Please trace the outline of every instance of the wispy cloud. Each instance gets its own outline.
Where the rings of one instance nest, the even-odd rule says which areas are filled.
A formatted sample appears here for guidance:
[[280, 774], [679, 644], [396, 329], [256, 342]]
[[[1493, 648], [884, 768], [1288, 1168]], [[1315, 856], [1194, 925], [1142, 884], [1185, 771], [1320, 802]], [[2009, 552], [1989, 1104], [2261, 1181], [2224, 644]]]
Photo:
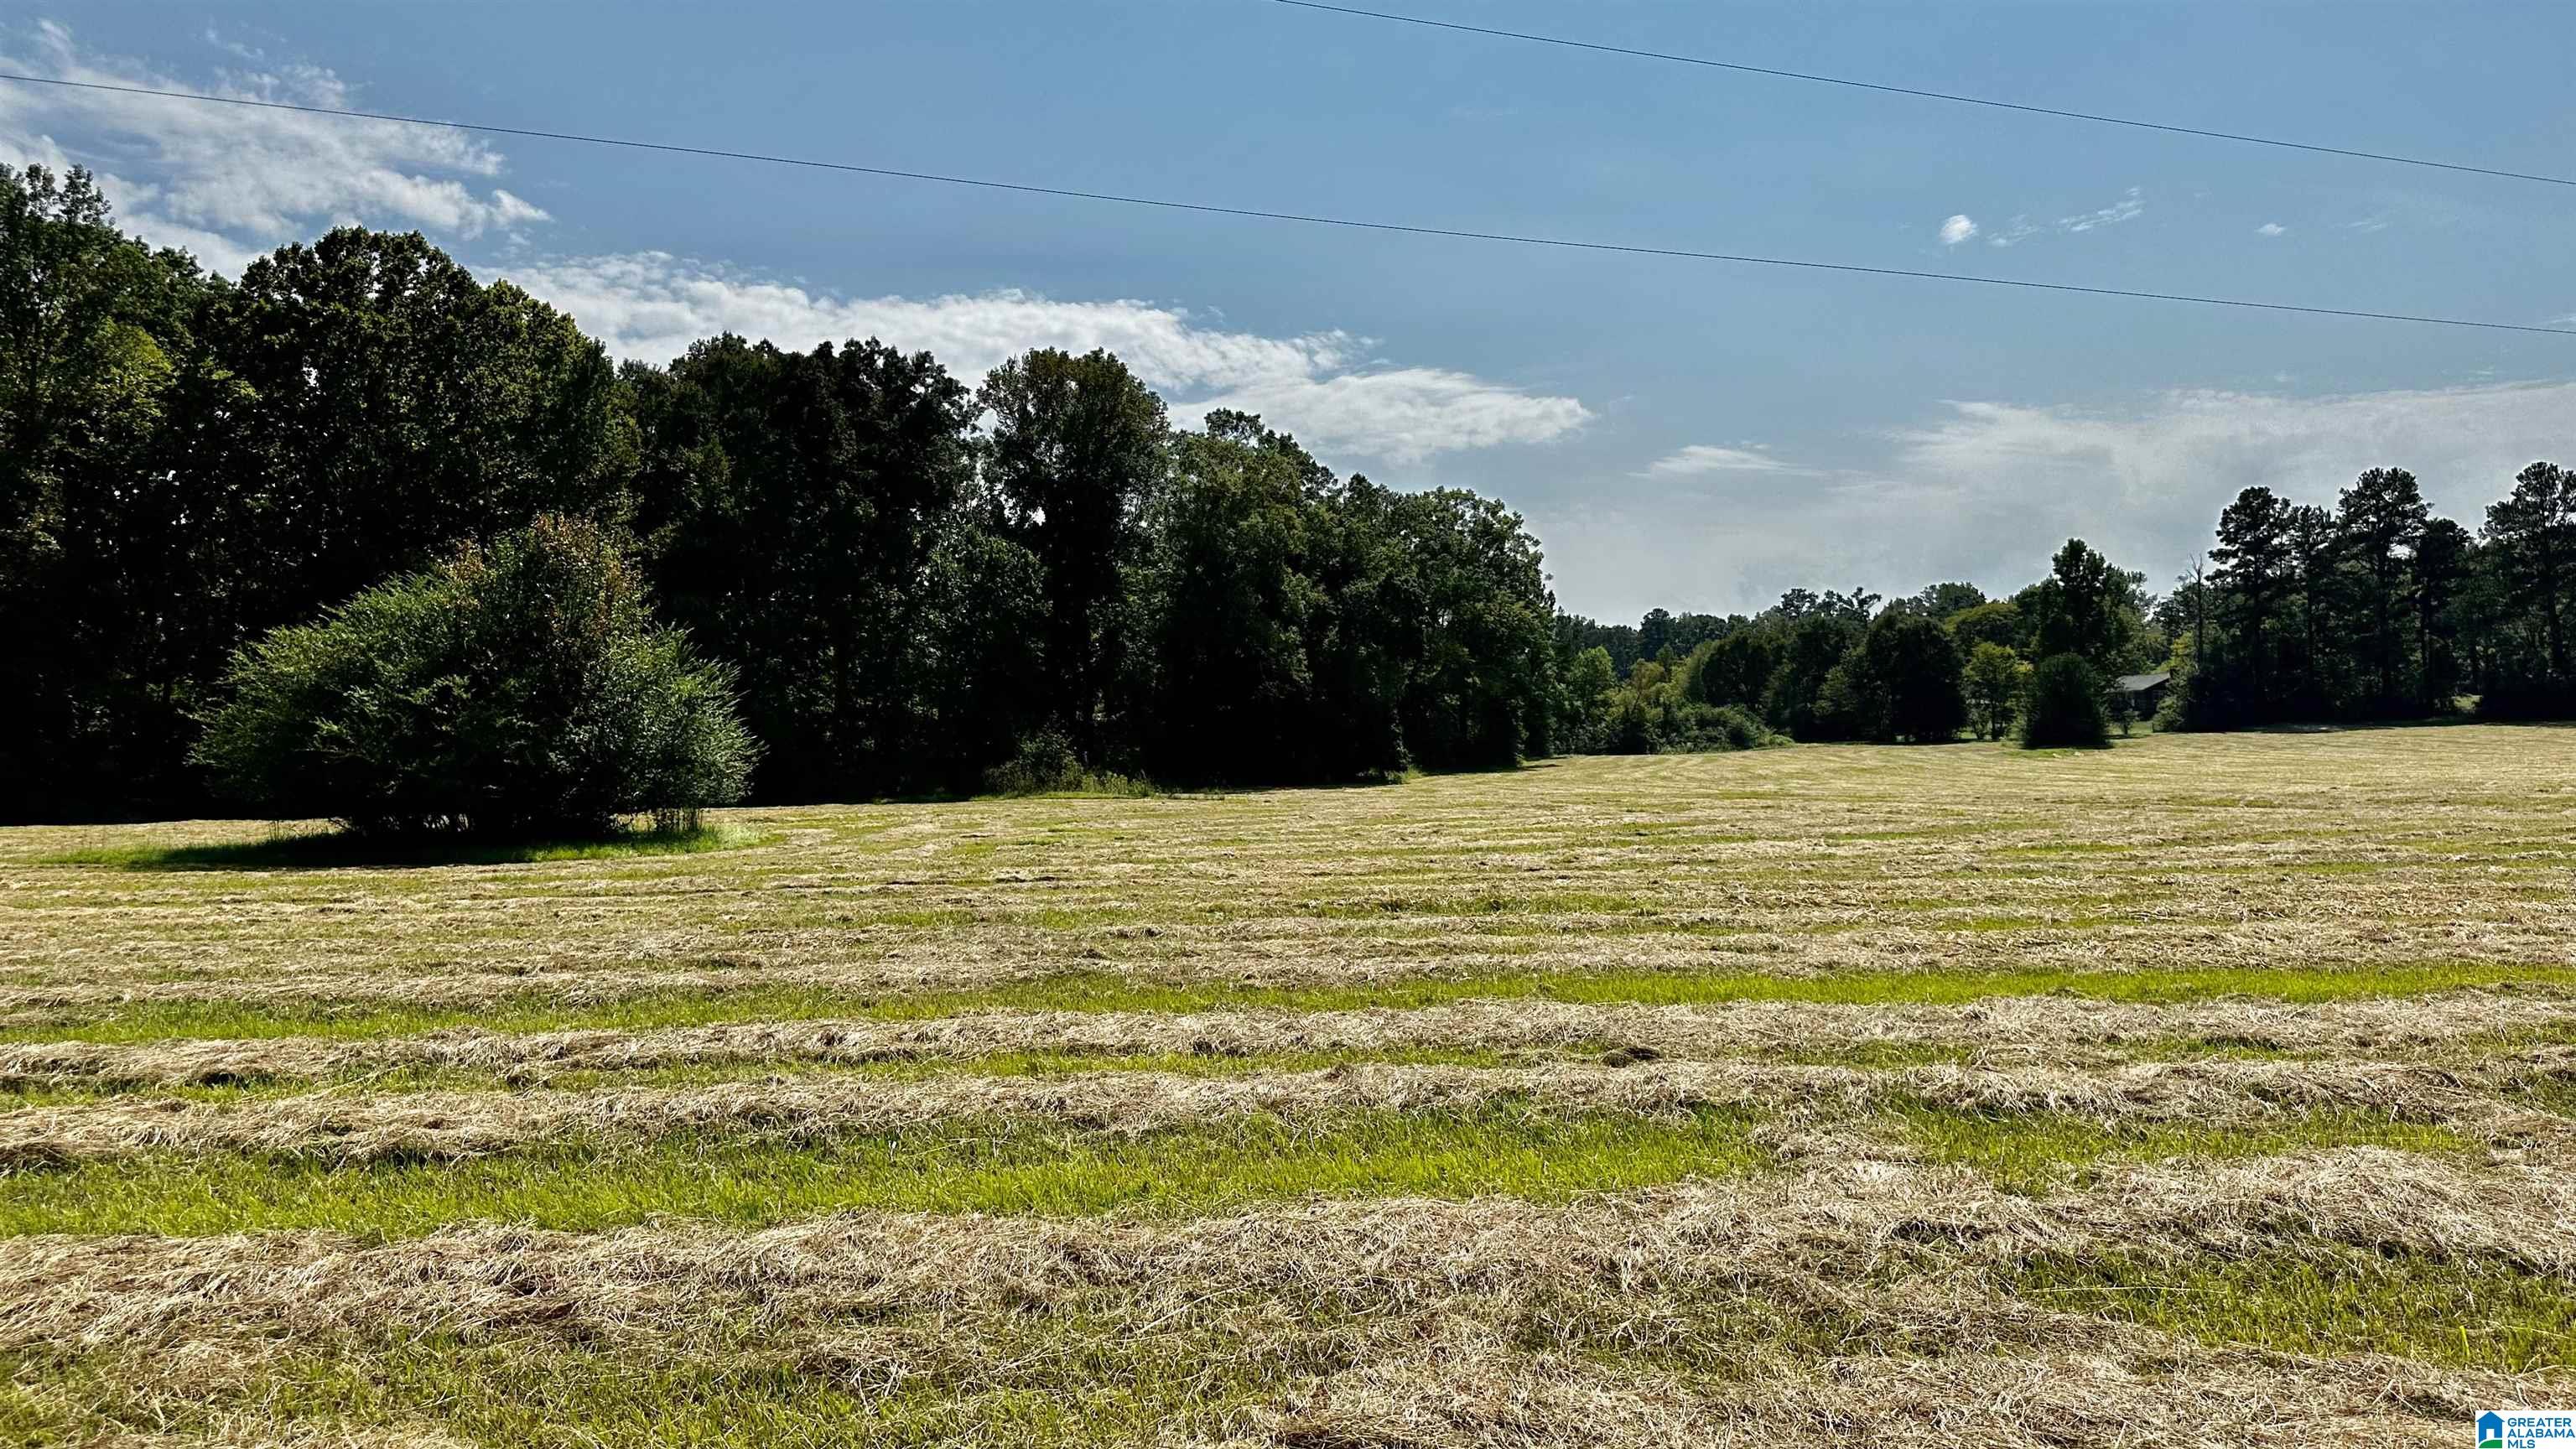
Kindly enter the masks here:
[[[421, 228], [463, 239], [549, 220], [546, 211], [492, 182], [506, 170], [503, 154], [463, 131], [172, 101], [150, 97], [53, 87], [0, 87], [0, 160], [92, 167], [126, 227], [158, 243], [186, 247], [217, 270], [232, 271], [260, 252], [343, 219]], [[358, 103], [354, 89], [329, 69], [299, 63], [220, 73], [211, 84], [173, 80], [135, 61], [85, 56], [67, 26], [43, 20], [22, 40], [0, 39], [0, 65], [25, 73], [101, 84], [201, 90], [220, 95], [344, 108]]]
[[[1009, 289], [923, 299], [847, 297], [656, 252], [517, 262], [497, 269], [572, 313], [619, 356], [665, 362], [700, 338], [726, 330], [796, 348], [860, 336], [929, 351], [970, 381], [1028, 347], [1111, 348], [1170, 399], [1184, 424], [1219, 406], [1255, 411], [1328, 454], [1405, 464], [1457, 450], [1555, 441], [1585, 426], [1595, 415], [1577, 398], [1534, 392], [1447, 367], [1392, 365], [1374, 356], [1371, 340], [1337, 329], [1280, 337], [1226, 329], [1184, 309], [1135, 301], [1067, 302]], [[268, 249], [343, 221], [421, 229], [452, 245], [550, 219], [547, 212], [494, 183], [508, 168], [503, 152], [465, 132], [46, 87], [0, 89], [0, 161], [91, 165], [128, 231], [192, 251], [216, 271], [235, 272]], [[209, 30], [207, 43], [255, 70], [218, 72], [213, 83], [173, 80], [137, 62], [85, 55], [68, 28], [48, 20], [16, 42], [0, 32], [0, 67], [68, 79], [350, 107], [357, 91], [329, 69], [278, 60]]]
[[2321, 396], [2207, 390], [2155, 393], [2121, 409], [2075, 409], [1990, 401], [1948, 402], [1928, 421], [1888, 434], [1883, 456], [1799, 477], [1747, 474], [1729, 488], [1723, 509], [1675, 509], [1668, 487], [1649, 479], [1605, 479], [1577, 505], [1531, 510], [1561, 577], [1587, 580], [1583, 610], [1631, 619], [1648, 606], [1757, 610], [1789, 587], [1861, 584], [1893, 595], [1955, 577], [2007, 592], [2044, 573], [2052, 550], [2070, 536], [2081, 536], [2161, 589], [2209, 540], [2219, 510], [2242, 488], [2261, 484], [2295, 500], [2327, 503], [2365, 467], [2393, 465], [2414, 469], [2436, 509], [2475, 528], [2486, 505], [2509, 491], [2514, 473], [2537, 457], [2568, 461], [2576, 380]]
[[1014, 289], [927, 298], [841, 296], [720, 266], [652, 252], [510, 263], [500, 271], [565, 310], [620, 357], [666, 362], [699, 338], [727, 331], [801, 350], [825, 341], [874, 337], [903, 348], [929, 351], [970, 381], [1030, 347], [1107, 348], [1173, 401], [1174, 416], [1189, 424], [1220, 406], [1258, 413], [1320, 451], [1410, 464], [1438, 454], [1502, 445], [1548, 443], [1584, 427], [1595, 415], [1577, 398], [1532, 392], [1449, 368], [1389, 365], [1372, 356], [1373, 341], [1338, 329], [1282, 338], [1223, 329], [1179, 307], [1136, 301], [1068, 302]]
[[2288, 229], [2279, 223], [2275, 222], [2268, 222], [2255, 229], [2257, 235], [2269, 238], [2273, 238], [2285, 235]]
[[2040, 229], [2024, 215], [2015, 215], [2007, 225], [1988, 236], [1988, 245], [1999, 248], [2010, 247], [2038, 233]]
[[1690, 445], [1655, 461], [1636, 476], [1656, 478], [1680, 478], [1725, 473], [1754, 474], [1789, 474], [1806, 472], [1773, 456], [1761, 445], [1734, 447], [1715, 445]]
[[2118, 201], [2097, 210], [2059, 218], [2059, 229], [2068, 233], [2082, 233], [2130, 221], [2143, 214], [2147, 210], [2142, 188], [2132, 186]]
[[1966, 214], [1955, 214], [1944, 220], [1939, 229], [1939, 239], [1944, 246], [1955, 247], [1975, 237], [1979, 230], [1977, 223]]
[[[2147, 210], [2142, 187], [2131, 187], [2118, 201], [2093, 211], [2060, 217], [2052, 225], [2035, 222], [2026, 214], [2016, 214], [2001, 227], [1981, 228], [1972, 223], [1954, 237], [1945, 225], [1942, 240], [1952, 246], [1982, 234], [1988, 247], [2008, 248], [2045, 233], [2074, 234], [2089, 232], [2135, 219]], [[1953, 217], [1953, 222], [1966, 221], [1965, 217]]]

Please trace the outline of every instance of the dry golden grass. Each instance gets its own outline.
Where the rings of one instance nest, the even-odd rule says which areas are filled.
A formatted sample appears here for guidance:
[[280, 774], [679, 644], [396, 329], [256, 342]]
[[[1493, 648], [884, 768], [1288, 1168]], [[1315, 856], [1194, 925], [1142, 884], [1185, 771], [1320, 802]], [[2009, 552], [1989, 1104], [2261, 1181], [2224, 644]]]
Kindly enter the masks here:
[[[144, 851], [257, 838], [225, 824], [0, 831], [0, 1094], [0, 1405], [0, 1442], [172, 1445], [917, 1443], [1388, 1446], [1881, 1442], [1927, 1446], [2457, 1442], [2475, 1405], [2576, 1394], [2576, 768], [2564, 730], [2462, 728], [2139, 740], [2107, 753], [1806, 748], [1714, 757], [1571, 761], [1376, 789], [731, 812], [738, 848], [506, 865], [154, 869]], [[598, 1211], [623, 1182], [651, 1183], [657, 1218]]]

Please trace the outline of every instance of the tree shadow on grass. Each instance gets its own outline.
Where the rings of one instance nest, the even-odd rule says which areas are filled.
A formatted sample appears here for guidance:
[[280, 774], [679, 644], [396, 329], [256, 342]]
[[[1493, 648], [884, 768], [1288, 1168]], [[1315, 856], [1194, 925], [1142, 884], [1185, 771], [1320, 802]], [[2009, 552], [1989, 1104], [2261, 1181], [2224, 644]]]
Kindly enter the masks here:
[[701, 853], [748, 847], [767, 838], [760, 833], [735, 827], [707, 826], [684, 830], [623, 832], [589, 839], [514, 841], [452, 837], [384, 839], [331, 830], [273, 836], [259, 840], [190, 845], [105, 847], [62, 852], [38, 858], [37, 864], [147, 871], [386, 869], [558, 862]]

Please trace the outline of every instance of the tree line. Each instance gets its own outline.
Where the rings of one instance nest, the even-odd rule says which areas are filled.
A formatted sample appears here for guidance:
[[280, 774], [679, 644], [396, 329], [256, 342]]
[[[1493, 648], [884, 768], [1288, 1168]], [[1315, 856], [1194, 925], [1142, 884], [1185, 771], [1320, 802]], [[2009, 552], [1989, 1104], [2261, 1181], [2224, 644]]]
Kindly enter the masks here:
[[2576, 712], [2576, 675], [2568, 636], [2576, 610], [2576, 477], [2551, 462], [2534, 462], [2512, 480], [2507, 495], [2486, 509], [2477, 529], [2430, 512], [2413, 473], [2377, 467], [2359, 475], [2332, 507], [2291, 503], [2267, 488], [2247, 488], [2223, 509], [2212, 546], [2158, 611], [2188, 680], [2177, 712], [2183, 723], [2211, 729], [2310, 719], [2392, 719], [2451, 713], [2465, 695], [2492, 718], [2562, 718]]
[[[690, 648], [711, 668], [667, 657], [667, 678], [729, 694], [745, 736], [713, 771], [772, 801], [879, 797], [1116, 772], [1174, 782], [1331, 782], [1569, 752], [1745, 748], [1779, 739], [1930, 741], [2031, 731], [2035, 702], [2095, 697], [2111, 676], [2171, 670], [2170, 725], [2201, 727], [2449, 713], [2466, 696], [2493, 715], [2567, 714], [2576, 580], [2576, 482], [2548, 463], [2527, 469], [2476, 530], [2430, 515], [2411, 474], [2373, 469], [2328, 511], [2249, 489], [2223, 512], [2209, 558], [2165, 597], [2073, 539], [2043, 579], [2003, 599], [1951, 582], [1902, 598], [1797, 588], [1756, 616], [1651, 612], [1631, 627], [1559, 613], [1535, 537], [1503, 504], [1457, 488], [1405, 493], [1332, 471], [1256, 416], [1219, 411], [1188, 429], [1112, 354], [1030, 351], [969, 386], [932, 357], [862, 340], [799, 352], [725, 335], [663, 365], [617, 364], [569, 318], [507, 282], [483, 283], [419, 236], [345, 228], [256, 260], [233, 282], [121, 233], [90, 176], [0, 168], [0, 656], [19, 697], [0, 717], [0, 814], [15, 819], [170, 813], [218, 804], [203, 747], [249, 656], [307, 674], [347, 642], [278, 634], [355, 609], [411, 629], [488, 603], [493, 638], [528, 638], [530, 599], [572, 587], [627, 630], [607, 653]], [[402, 676], [417, 708], [454, 682], [431, 666], [480, 646], [453, 627]]]
[[240, 650], [349, 605], [377, 583], [456, 565], [461, 551], [534, 526], [586, 525], [612, 540], [654, 613], [722, 667], [756, 750], [752, 795], [787, 801], [971, 790], [999, 769], [1034, 778], [1113, 771], [1176, 781], [1342, 781], [1406, 769], [1496, 766], [1556, 749], [1554, 610], [1535, 537], [1500, 503], [1460, 489], [1400, 492], [1330, 470], [1256, 417], [1222, 411], [1185, 430], [1114, 355], [1031, 351], [969, 386], [930, 357], [867, 341], [800, 352], [719, 336], [665, 365], [617, 364], [568, 317], [506, 282], [482, 283], [420, 236], [344, 228], [254, 261], [232, 282], [119, 232], [91, 177], [0, 169], [0, 655], [19, 697], [0, 717], [1, 812], [20, 819], [173, 812], [216, 804], [198, 748]]
[[[2066, 659], [2080, 672], [2082, 693], [2106, 719], [2120, 701], [2104, 689], [2110, 679], [2160, 665], [2171, 646], [2143, 574], [2118, 568], [2079, 538], [2056, 553], [2049, 576], [2006, 598], [1990, 598], [1975, 584], [1944, 581], [1891, 601], [1869, 591], [1792, 590], [1760, 614], [1719, 616], [1652, 610], [1634, 627], [1561, 614], [1555, 632], [1566, 685], [1560, 735], [1572, 748], [1611, 752], [1747, 747], [1779, 736], [1804, 741], [1940, 742], [1967, 732], [1993, 740], [2031, 723], [2031, 671], [2045, 660]], [[2053, 743], [2057, 720], [2043, 718], [2039, 736]]]

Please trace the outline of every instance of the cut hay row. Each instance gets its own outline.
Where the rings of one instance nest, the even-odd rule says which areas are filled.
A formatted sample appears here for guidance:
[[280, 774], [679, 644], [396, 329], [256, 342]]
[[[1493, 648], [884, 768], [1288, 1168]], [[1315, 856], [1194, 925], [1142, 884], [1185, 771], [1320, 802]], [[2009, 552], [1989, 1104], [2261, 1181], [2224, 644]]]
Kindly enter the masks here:
[[2240, 1000], [2140, 1004], [2065, 997], [1998, 997], [1953, 1006], [1760, 1000], [1665, 1006], [1535, 1000], [1469, 1000], [1404, 1010], [1135, 1012], [990, 1012], [917, 1021], [857, 1018], [744, 1022], [676, 1028], [508, 1033], [473, 1028], [385, 1038], [290, 1037], [0, 1044], [0, 1088], [24, 1091], [86, 1086], [136, 1089], [355, 1077], [407, 1068], [485, 1073], [513, 1084], [540, 1083], [557, 1074], [639, 1072], [709, 1066], [823, 1067], [915, 1062], [965, 1064], [1010, 1055], [1257, 1058], [1288, 1053], [1370, 1054], [1404, 1050], [1585, 1052], [1685, 1059], [1866, 1054], [1876, 1048], [1955, 1050], [1981, 1065], [2101, 1066], [2131, 1054], [2229, 1049], [2326, 1057], [2404, 1057], [2517, 1037], [2560, 1040], [2576, 1034], [2576, 1000], [2467, 990], [2426, 998], [2293, 1003]]
[[2118, 1259], [2172, 1269], [2252, 1254], [2323, 1264], [2395, 1259], [2504, 1268], [2563, 1283], [2576, 1263], [2576, 1205], [2558, 1174], [2511, 1168], [2465, 1171], [2411, 1155], [2354, 1150], [2240, 1163], [2142, 1166], [2042, 1202], [2001, 1196], [1959, 1172], [1872, 1164], [1818, 1169], [1792, 1186], [1699, 1184], [1549, 1208], [1506, 1202], [1311, 1203], [1178, 1225], [855, 1214], [751, 1235], [669, 1227], [566, 1236], [478, 1226], [385, 1246], [314, 1233], [179, 1240], [40, 1238], [0, 1243], [0, 1300], [35, 1306], [0, 1325], [0, 1348], [106, 1355], [143, 1390], [241, 1395], [273, 1367], [318, 1353], [357, 1363], [425, 1337], [488, 1344], [530, 1358], [575, 1349], [649, 1362], [712, 1353], [758, 1354], [895, 1381], [972, 1384], [1028, 1371], [993, 1355], [1027, 1350], [1030, 1303], [1075, 1315], [1063, 1331], [1125, 1337], [1218, 1332], [1265, 1364], [1249, 1402], [1217, 1402], [1167, 1442], [1665, 1444], [1679, 1433], [1785, 1445], [1839, 1427], [1923, 1445], [2206, 1443], [2284, 1418], [2268, 1395], [2293, 1394], [2299, 1427], [2330, 1442], [2414, 1442], [2457, 1429], [2471, 1406], [2565, 1387], [2553, 1375], [2519, 1376], [2397, 1355], [2322, 1355], [2212, 1348], [2014, 1292], [2023, 1264]]
[[1751, 1110], [1811, 1128], [1911, 1105], [1985, 1114], [2070, 1113], [2101, 1122], [2262, 1123], [2301, 1113], [2341, 1112], [2456, 1129], [2496, 1145], [2562, 1144], [2576, 1133], [2576, 1123], [2500, 1093], [2576, 1080], [2576, 1046], [2548, 1045], [2488, 1055], [2458, 1069], [2380, 1061], [2184, 1060], [2103, 1067], [1927, 1065], [1881, 1069], [1732, 1062], [1667, 1061], [1625, 1066], [1564, 1062], [1529, 1067], [1357, 1064], [1312, 1071], [1214, 1077], [1151, 1071], [1094, 1072], [1039, 1079], [967, 1075], [887, 1081], [826, 1077], [541, 1093], [504, 1091], [324, 1092], [216, 1103], [123, 1098], [0, 1113], [0, 1166], [92, 1161], [161, 1153], [253, 1153], [344, 1162], [457, 1159], [564, 1144], [611, 1146], [688, 1132], [738, 1141], [818, 1141], [961, 1121], [1022, 1122], [1122, 1134], [1254, 1116], [1299, 1121], [1360, 1112], [1463, 1113], [1510, 1101], [1550, 1113], [1676, 1114], [1711, 1109]]
[[1237, 1215], [1174, 1222], [853, 1212], [751, 1233], [681, 1223], [571, 1234], [478, 1223], [388, 1244], [321, 1231], [186, 1237], [29, 1236], [0, 1241], [0, 1299], [25, 1308], [0, 1322], [0, 1345], [166, 1346], [187, 1341], [330, 1337], [360, 1325], [403, 1333], [547, 1327], [563, 1332], [678, 1333], [711, 1313], [754, 1309], [793, 1318], [924, 1304], [1003, 1311], [1034, 1294], [1096, 1286], [1134, 1295], [1147, 1310], [1206, 1292], [1301, 1290], [1362, 1307], [1456, 1296], [1513, 1296], [1589, 1281], [1636, 1287], [1807, 1275], [1857, 1288], [1877, 1263], [1921, 1250], [1993, 1267], [2038, 1254], [2071, 1256], [2116, 1249], [2167, 1259], [2339, 1246], [2436, 1258], [2486, 1258], [2576, 1282], [2576, 1183], [2552, 1168], [2523, 1164], [2470, 1165], [2384, 1149], [2350, 1148], [2240, 1161], [2183, 1161], [2108, 1167], [2093, 1185], [2036, 1198], [2001, 1193], [1966, 1169], [1872, 1161], [1820, 1163], [1786, 1180], [1699, 1182], [1550, 1206], [1513, 1200], [1308, 1200]]
[[[1778, 901], [1737, 900], [1729, 886], [1668, 867], [1653, 881], [1566, 875], [1526, 886], [1474, 877], [1454, 897], [1391, 884], [1351, 900], [1303, 895], [1263, 903], [1259, 919], [1214, 922], [1187, 882], [1153, 881], [1098, 900], [1063, 900], [1021, 914], [994, 907], [1005, 885], [972, 882], [940, 890], [857, 888], [791, 909], [738, 910], [697, 922], [641, 902], [630, 922], [583, 903], [540, 901], [506, 914], [432, 911], [385, 899], [302, 910], [266, 923], [226, 909], [140, 912], [115, 896], [76, 920], [21, 908], [0, 921], [0, 1013], [14, 1015], [45, 1004], [222, 992], [362, 996], [413, 986], [446, 987], [445, 999], [469, 1003], [543, 979], [617, 987], [649, 974], [668, 985], [809, 979], [892, 991], [939, 980], [965, 986], [1090, 960], [1175, 977], [1247, 974], [1269, 979], [1381, 979], [1430, 970], [1597, 970], [1604, 952], [1686, 968], [1716, 957], [1764, 958], [1780, 969], [1988, 968], [2038, 952], [2062, 964], [2118, 969], [2208, 950], [2235, 959], [2378, 962], [2399, 959], [2547, 960], [2576, 924], [2563, 866], [2452, 880], [2412, 872], [2203, 882], [2186, 898], [2161, 863], [2144, 879], [2084, 860], [2086, 889], [1957, 898], [1988, 864], [1970, 856], [1920, 880], [1872, 879], [1874, 899], [1842, 882], [1784, 888]], [[1242, 912], [1243, 897], [1217, 885], [1209, 900]], [[754, 879], [740, 883], [746, 898], [778, 894]]]

